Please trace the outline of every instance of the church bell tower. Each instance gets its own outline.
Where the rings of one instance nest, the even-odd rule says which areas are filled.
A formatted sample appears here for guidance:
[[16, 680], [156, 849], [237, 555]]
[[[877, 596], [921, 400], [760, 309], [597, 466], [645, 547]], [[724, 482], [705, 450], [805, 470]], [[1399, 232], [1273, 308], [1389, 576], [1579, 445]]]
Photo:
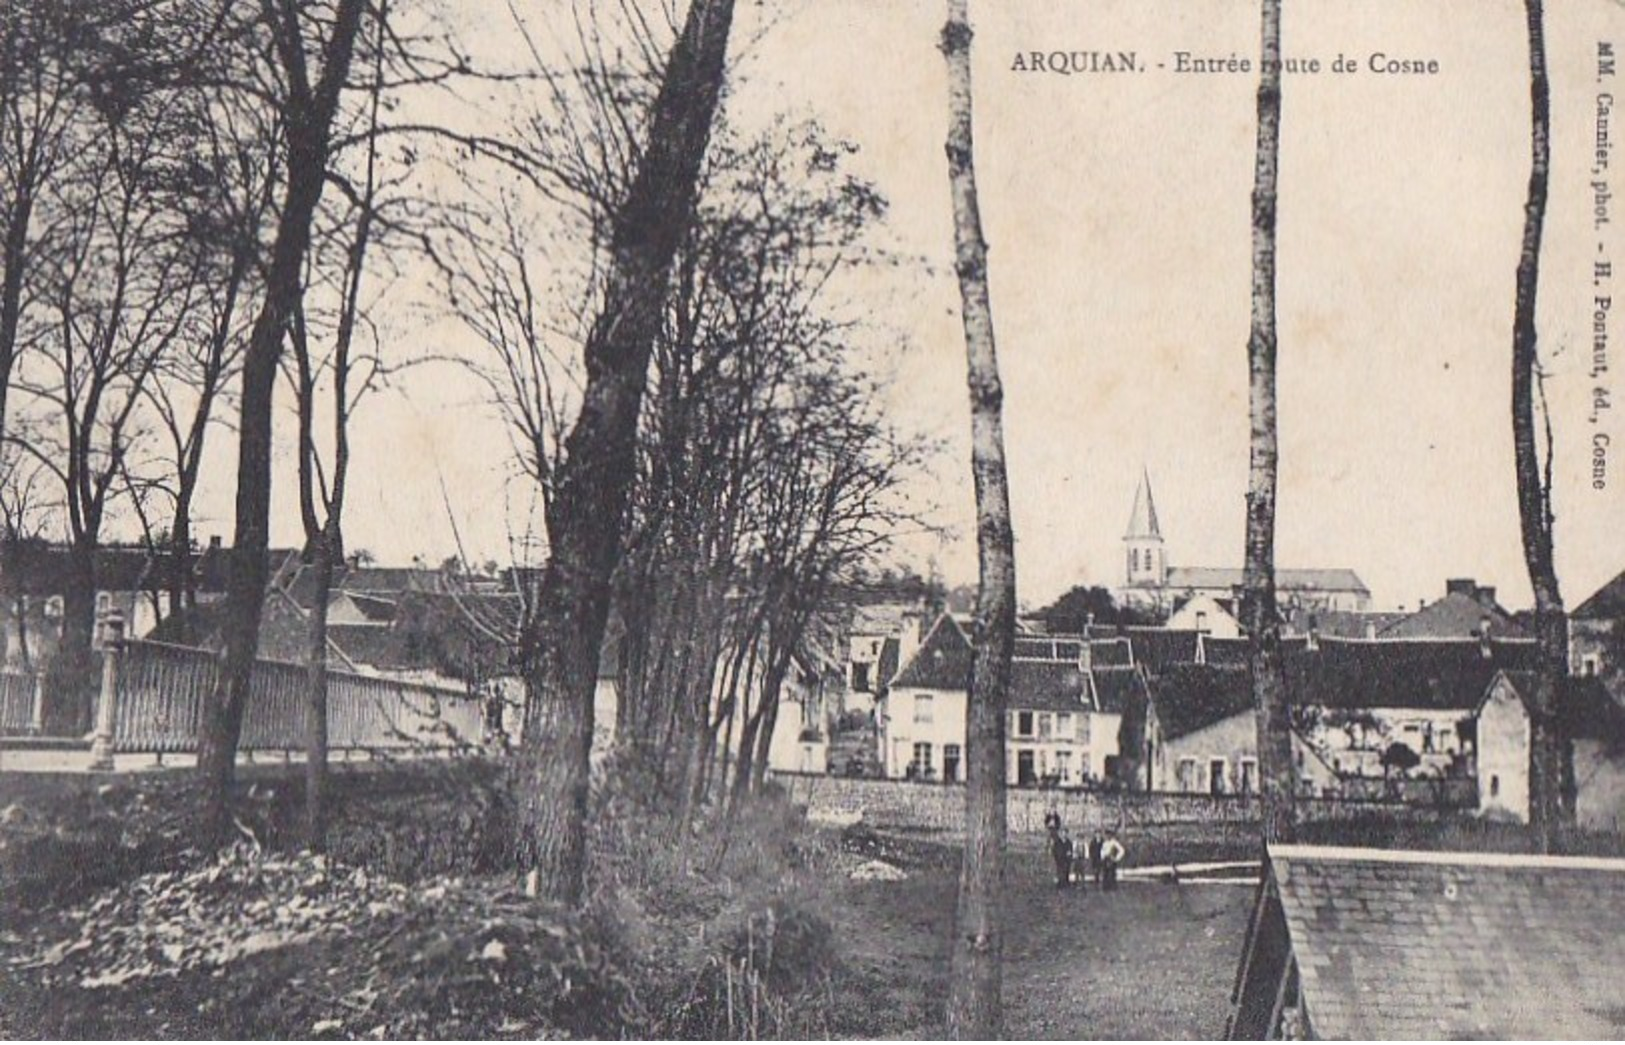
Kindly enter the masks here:
[[1157, 516], [1148, 470], [1143, 470], [1141, 483], [1136, 494], [1130, 521], [1124, 537], [1125, 553], [1126, 586], [1132, 588], [1160, 588], [1165, 584], [1167, 568], [1164, 543]]

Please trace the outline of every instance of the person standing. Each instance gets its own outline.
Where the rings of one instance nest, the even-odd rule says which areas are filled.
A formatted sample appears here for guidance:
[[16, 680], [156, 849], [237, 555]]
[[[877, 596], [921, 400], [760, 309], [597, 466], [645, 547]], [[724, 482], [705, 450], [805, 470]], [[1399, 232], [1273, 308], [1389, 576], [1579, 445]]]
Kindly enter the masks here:
[[1123, 846], [1114, 833], [1107, 836], [1102, 846], [1101, 855], [1104, 871], [1104, 889], [1110, 891], [1116, 889], [1118, 867], [1126, 856], [1126, 852]]
[[1090, 838], [1087, 845], [1087, 853], [1090, 872], [1094, 880], [1097, 890], [1102, 889], [1103, 875], [1103, 861], [1102, 857], [1103, 841], [1102, 835], [1097, 831]]
[[1049, 847], [1054, 865], [1057, 888], [1064, 888], [1069, 884], [1071, 868], [1071, 840], [1057, 827], [1052, 827], [1049, 831]]

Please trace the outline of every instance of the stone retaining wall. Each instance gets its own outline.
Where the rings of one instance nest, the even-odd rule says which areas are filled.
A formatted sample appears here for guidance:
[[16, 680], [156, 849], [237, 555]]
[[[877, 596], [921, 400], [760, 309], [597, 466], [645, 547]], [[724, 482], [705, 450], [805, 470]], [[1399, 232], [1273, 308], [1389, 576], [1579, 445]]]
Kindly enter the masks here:
[[[1044, 815], [1052, 809], [1059, 812], [1069, 831], [1184, 823], [1255, 823], [1261, 806], [1256, 796], [1214, 796], [1202, 794], [1011, 789], [1007, 792], [1009, 827], [1011, 834], [1042, 834]], [[812, 814], [856, 815], [875, 826], [921, 830], [958, 831], [964, 827], [965, 787], [961, 785], [776, 772], [771, 775], [795, 803], [806, 805]], [[1413, 820], [1439, 820], [1458, 814], [1391, 801], [1316, 798], [1300, 798], [1300, 813], [1304, 820], [1343, 820], [1375, 815]]]

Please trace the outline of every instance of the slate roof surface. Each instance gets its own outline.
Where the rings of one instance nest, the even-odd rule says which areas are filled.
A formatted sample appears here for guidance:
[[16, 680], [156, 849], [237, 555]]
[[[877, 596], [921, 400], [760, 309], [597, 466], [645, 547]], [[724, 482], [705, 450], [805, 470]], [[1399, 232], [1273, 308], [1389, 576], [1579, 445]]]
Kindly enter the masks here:
[[1289, 693], [1293, 702], [1333, 708], [1399, 708], [1470, 711], [1477, 707], [1497, 670], [1519, 670], [1534, 666], [1535, 644], [1527, 641], [1491, 641], [1491, 656], [1486, 656], [1479, 640], [1321, 640], [1317, 650], [1302, 648], [1288, 653], [1284, 658]]
[[1031, 661], [1023, 660], [1013, 662], [1008, 707], [1013, 710], [1085, 711], [1092, 707], [1086, 675], [1076, 663]]
[[1164, 741], [1178, 739], [1239, 714], [1250, 713], [1253, 707], [1250, 675], [1245, 668], [1182, 665], [1149, 680], [1150, 696]]
[[[1276, 587], [1278, 591], [1348, 591], [1369, 594], [1369, 589], [1352, 569], [1281, 569], [1276, 572]], [[1243, 584], [1243, 572], [1240, 568], [1218, 567], [1169, 567], [1164, 587], [1170, 589], [1213, 589], [1234, 590]]]
[[[95, 553], [96, 588], [100, 592], [167, 591], [177, 570], [190, 569], [198, 592], [203, 595], [224, 593], [227, 574], [226, 552], [221, 548], [210, 546], [193, 552], [182, 565], [166, 550], [154, 552], [143, 546], [110, 544], [99, 547]], [[23, 541], [5, 550], [3, 566], [9, 590], [16, 594], [48, 596], [62, 593], [69, 566], [70, 551], [66, 546], [38, 541]]]
[[1625, 618], [1625, 572], [1621, 572], [1578, 606], [1571, 614], [1574, 619], [1603, 620]]
[[1354, 611], [1320, 610], [1311, 607], [1297, 606], [1282, 608], [1283, 626], [1298, 634], [1306, 634], [1312, 629], [1323, 637], [1366, 638], [1369, 629], [1371, 638], [1381, 634], [1386, 629], [1410, 615], [1404, 613], [1388, 611]]
[[1133, 648], [1129, 639], [1093, 639], [1090, 644], [1091, 663], [1097, 668], [1112, 667], [1127, 667], [1133, 664]]
[[[1625, 708], [1609, 693], [1599, 677], [1571, 677], [1565, 679], [1558, 707], [1558, 723], [1560, 731], [1570, 739], [1598, 740], [1611, 745], [1625, 745]], [[1526, 704], [1532, 700], [1536, 677], [1532, 670], [1505, 671], [1515, 691]]]
[[1098, 710], [1108, 713], [1123, 715], [1137, 714], [1142, 715], [1149, 696], [1144, 674], [1136, 667], [1102, 667], [1097, 665], [1091, 674], [1094, 687], [1095, 701]]
[[1194, 630], [1181, 630], [1158, 628], [1131, 627], [1123, 629], [1132, 644], [1134, 661], [1145, 666], [1153, 675], [1163, 673], [1176, 664], [1193, 664], [1197, 662], [1197, 654], [1201, 633]]
[[1077, 637], [1045, 636], [1018, 637], [1014, 641], [1014, 657], [1018, 659], [1049, 660], [1058, 661], [1069, 660], [1075, 662], [1081, 659], [1083, 639]]
[[890, 688], [908, 687], [951, 690], [967, 688], [972, 664], [972, 649], [969, 637], [952, 617], [946, 614], [939, 617], [922, 643], [890, 683]]
[[1293, 847], [1271, 847], [1272, 878], [1280, 898], [1300, 976], [1305, 1010], [1314, 1036], [1325, 1039], [1618, 1038], [1625, 1034], [1625, 860]]
[[1458, 592], [1449, 594], [1413, 613], [1394, 621], [1379, 631], [1379, 637], [1470, 638], [1478, 635], [1485, 617], [1490, 618], [1490, 636], [1504, 638], [1529, 638], [1528, 633], [1503, 610]]

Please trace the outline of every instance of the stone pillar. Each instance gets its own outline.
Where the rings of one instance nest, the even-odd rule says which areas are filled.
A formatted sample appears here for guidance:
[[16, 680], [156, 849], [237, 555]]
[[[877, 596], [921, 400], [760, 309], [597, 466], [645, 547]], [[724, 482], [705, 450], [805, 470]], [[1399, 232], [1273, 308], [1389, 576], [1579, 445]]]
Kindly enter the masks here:
[[103, 669], [100, 697], [98, 702], [94, 735], [91, 751], [90, 769], [108, 771], [113, 769], [113, 750], [116, 721], [118, 678], [118, 662], [122, 653], [125, 623], [122, 614], [115, 609], [103, 620]]

